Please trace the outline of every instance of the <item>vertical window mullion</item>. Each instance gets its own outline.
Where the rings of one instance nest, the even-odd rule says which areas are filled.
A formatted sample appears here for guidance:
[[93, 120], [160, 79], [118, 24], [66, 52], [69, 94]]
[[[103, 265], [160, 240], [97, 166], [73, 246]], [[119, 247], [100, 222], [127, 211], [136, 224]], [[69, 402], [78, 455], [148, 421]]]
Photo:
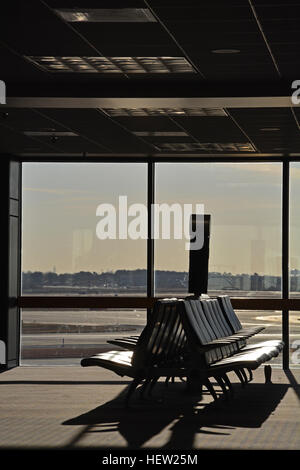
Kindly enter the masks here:
[[[147, 173], [148, 188], [147, 197], [148, 223], [148, 229], [147, 252], [147, 297], [154, 297], [154, 246], [153, 229], [152, 204], [154, 204], [155, 196], [155, 164], [152, 160], [148, 162]], [[148, 318], [151, 313], [151, 309], [147, 308], [147, 314]]]
[[[289, 185], [290, 161], [284, 160], [282, 168], [282, 299], [289, 299]], [[289, 309], [282, 309], [282, 338], [285, 344], [283, 352], [283, 369], [289, 369]]]

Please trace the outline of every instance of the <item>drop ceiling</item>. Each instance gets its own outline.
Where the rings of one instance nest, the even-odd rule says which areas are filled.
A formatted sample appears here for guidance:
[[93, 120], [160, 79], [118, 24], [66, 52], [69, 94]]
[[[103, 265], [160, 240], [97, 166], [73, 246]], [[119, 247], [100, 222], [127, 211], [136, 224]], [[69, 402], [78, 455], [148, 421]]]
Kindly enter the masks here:
[[1, 7], [0, 34], [1, 80], [5, 81], [7, 90], [7, 105], [0, 105], [0, 153], [39, 158], [98, 157], [152, 157], [179, 156], [220, 157], [300, 155], [300, 109], [291, 102], [292, 82], [300, 78], [300, 1], [231, 0], [227, 1], [165, 0], [110, 1], [50, 0], [12, 0]]

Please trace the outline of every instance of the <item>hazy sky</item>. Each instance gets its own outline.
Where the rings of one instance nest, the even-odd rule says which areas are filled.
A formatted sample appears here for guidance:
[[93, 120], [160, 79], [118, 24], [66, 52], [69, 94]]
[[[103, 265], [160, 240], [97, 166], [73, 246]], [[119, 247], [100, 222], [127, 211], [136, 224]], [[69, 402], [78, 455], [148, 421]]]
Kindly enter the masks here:
[[[59, 163], [24, 163], [23, 168], [23, 245], [22, 249], [23, 271], [36, 271], [75, 272], [81, 270], [101, 272], [108, 270], [146, 268], [146, 240], [99, 240], [96, 236], [96, 226], [100, 219], [96, 215], [96, 207], [102, 203], [111, 203], [117, 207], [119, 195], [127, 195], [129, 204], [140, 203], [146, 204], [147, 186], [147, 164]], [[205, 213], [211, 214], [210, 271], [240, 273], [281, 274], [281, 165], [277, 163], [265, 164], [251, 164], [161, 163], [156, 166], [156, 203], [204, 203]], [[184, 247], [186, 240], [156, 240], [155, 265], [157, 269], [188, 270], [188, 252]], [[292, 174], [291, 216], [294, 228], [291, 238], [292, 255], [291, 268], [300, 267], [300, 251], [298, 243], [300, 233], [298, 203], [300, 192], [300, 165], [295, 163]]]

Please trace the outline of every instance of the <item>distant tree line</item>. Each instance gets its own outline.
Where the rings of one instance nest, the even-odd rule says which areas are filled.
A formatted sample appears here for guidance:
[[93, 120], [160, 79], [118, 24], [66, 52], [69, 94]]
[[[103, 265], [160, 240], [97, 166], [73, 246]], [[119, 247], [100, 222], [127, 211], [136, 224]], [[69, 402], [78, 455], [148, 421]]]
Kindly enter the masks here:
[[[38, 271], [32, 272], [30, 271], [22, 273], [22, 282], [23, 290], [27, 290], [37, 288], [59, 286], [82, 287], [146, 287], [147, 281], [147, 273], [146, 269], [139, 269], [135, 270], [118, 270], [114, 272], [107, 272], [101, 273], [85, 271], [81, 271], [76, 273], [64, 273], [60, 274], [53, 272], [45, 272]], [[169, 271], [156, 271], [157, 282], [163, 287], [185, 287], [187, 284], [187, 273], [183, 272]]]
[[[48, 287], [77, 288], [99, 288], [103, 289], [110, 288], [146, 288], [147, 282], [147, 273], [146, 269], [137, 269], [135, 270], [117, 270], [114, 272], [105, 272], [101, 273], [86, 271], [82, 271], [74, 273], [59, 273], [52, 272], [30, 271], [22, 273], [22, 283], [23, 291], [38, 289], [43, 289]], [[281, 287], [281, 276], [272, 276], [255, 274], [239, 274], [210, 272], [208, 279], [208, 288], [211, 290], [233, 290], [256, 291], [280, 291]], [[155, 281], [157, 286], [162, 289], [168, 288], [171, 289], [182, 288], [187, 289], [188, 285], [188, 272], [183, 272], [160, 270], [155, 271]], [[290, 287], [291, 291], [300, 291], [300, 271], [291, 270]]]

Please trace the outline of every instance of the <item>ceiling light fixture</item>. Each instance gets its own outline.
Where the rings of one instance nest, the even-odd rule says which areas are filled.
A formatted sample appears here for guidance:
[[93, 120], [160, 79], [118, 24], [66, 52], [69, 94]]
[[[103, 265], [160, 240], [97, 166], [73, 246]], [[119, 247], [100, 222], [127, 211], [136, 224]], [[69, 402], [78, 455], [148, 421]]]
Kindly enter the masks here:
[[112, 117], [122, 117], [129, 116], [127, 117], [142, 116], [176, 116], [180, 117], [191, 116], [205, 117], [210, 116], [227, 116], [227, 113], [221, 108], [103, 108], [103, 111], [107, 114]]
[[185, 132], [167, 131], [134, 131], [133, 134], [137, 135], [135, 136], [146, 137], [184, 137], [189, 135]]
[[76, 137], [79, 135], [75, 133], [70, 131], [24, 131], [24, 135], [31, 137], [42, 137], [46, 136], [57, 137]]
[[64, 57], [52, 56], [25, 56], [28, 60], [48, 72], [57, 73], [107, 73], [140, 74], [151, 73], [155, 74], [164, 73], [196, 73], [191, 64], [183, 57], [168, 57], [164, 56], [160, 57], [105, 57], [101, 56], [95, 57], [89, 57], [85, 56], [81, 57], [73, 56]]
[[54, 11], [63, 19], [68, 22], [91, 22], [95, 23], [102, 22], [136, 22], [157, 22], [156, 18], [152, 14], [148, 8], [119, 8], [107, 9], [103, 8], [95, 9], [83, 8], [65, 9], [61, 8]]
[[175, 143], [165, 142], [163, 143], [156, 143], [155, 145], [162, 151], [202, 151], [225, 152], [255, 152], [254, 147], [249, 143], [202, 143], [198, 142], [180, 143]]
[[217, 49], [210, 51], [215, 54], [235, 54], [240, 53], [240, 50], [238, 49]]
[[269, 132], [276, 131], [280, 131], [280, 128], [276, 127], [269, 127], [265, 128], [260, 128], [260, 131], [266, 132], [271, 131]]

